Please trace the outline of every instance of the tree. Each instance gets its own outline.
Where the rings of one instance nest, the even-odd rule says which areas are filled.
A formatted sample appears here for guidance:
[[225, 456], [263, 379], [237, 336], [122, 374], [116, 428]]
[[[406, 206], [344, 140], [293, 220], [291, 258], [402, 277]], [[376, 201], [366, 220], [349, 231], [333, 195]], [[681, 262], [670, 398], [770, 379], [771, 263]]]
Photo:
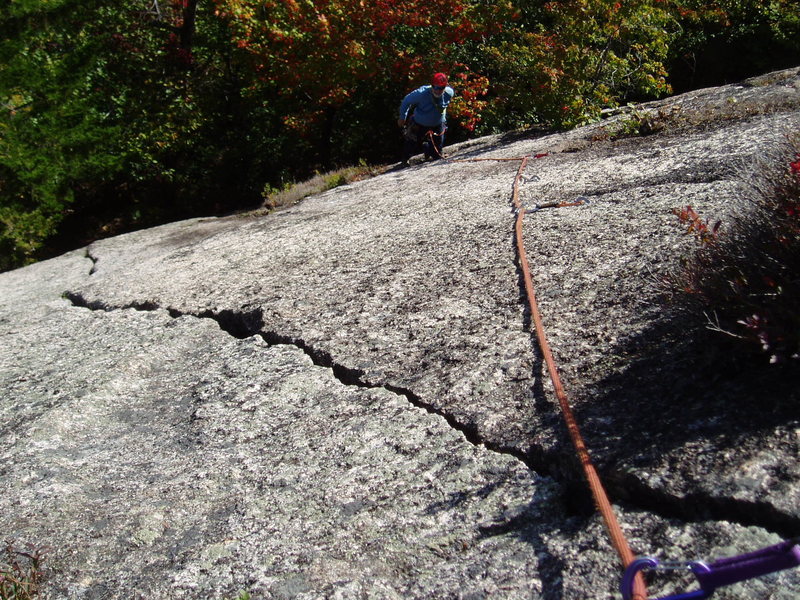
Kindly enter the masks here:
[[85, 26], [100, 3], [65, 0], [58, 2], [29, 1], [9, 4], [3, 10], [1, 28], [4, 40], [0, 45], [0, 97], [4, 103], [0, 126], [2, 133], [0, 140], [0, 246], [3, 252], [3, 267], [30, 260], [46, 238], [53, 235], [74, 202], [77, 186], [101, 183], [107, 175], [117, 173], [122, 166], [114, 140], [117, 126], [97, 98], [96, 84], [104, 69], [104, 62], [97, 52], [97, 40], [91, 36]]
[[800, 63], [800, 0], [716, 0], [711, 2], [695, 0], [670, 0], [671, 9], [680, 25], [680, 34], [670, 49], [669, 67], [671, 80], [677, 91], [722, 84], [736, 81], [771, 70], [791, 67]]
[[91, 238], [169, 219], [216, 210], [223, 206], [218, 197], [245, 197], [254, 202], [263, 183], [248, 180], [247, 156], [239, 141], [249, 133], [248, 117], [239, 99], [241, 82], [227, 37], [227, 29], [196, 1], [177, 0], [165, 3], [124, 0], [119, 2], [26, 0], [4, 7], [0, 24], [4, 40], [0, 46], [0, 96], [6, 109], [0, 115], [0, 243], [4, 268], [33, 260], [45, 243], [58, 250], [62, 238]]
[[527, 3], [522, 0], [518, 3], [517, 21], [504, 34], [483, 47], [488, 78], [495, 83], [486, 125], [498, 129], [527, 126], [537, 123], [570, 126], [598, 117], [600, 109], [637, 97], [652, 97], [669, 92], [664, 64], [675, 29], [673, 16], [659, 0], [639, 0], [624, 2], [609, 0], [568, 0], [560, 2]]
[[216, 0], [216, 13], [230, 24], [232, 43], [249, 53], [258, 80], [252, 92], [272, 97], [279, 112], [283, 114], [283, 131], [288, 141], [315, 165], [356, 158], [342, 153], [340, 149], [368, 149], [375, 144], [376, 133], [391, 124], [398, 99], [414, 86], [426, 82], [433, 71], [444, 70], [457, 73], [462, 88], [461, 101], [454, 106], [453, 115], [457, 120], [463, 115], [469, 128], [470, 107], [479, 106], [478, 96], [485, 88], [485, 80], [473, 74], [469, 66], [454, 59], [457, 48], [471, 41], [490, 34], [502, 9], [461, 0], [381, 0], [374, 2], [359, 0], [294, 1]]
[[391, 162], [401, 146], [394, 116], [401, 98], [437, 71], [447, 71], [458, 94], [448, 110], [451, 141], [478, 134], [534, 125], [569, 127], [598, 117], [602, 108], [670, 92], [668, 66], [736, 53], [762, 69], [800, 59], [800, 0], [714, 0], [560, 0], [372, 0], [16, 0], [0, 7], [0, 268], [8, 268], [109, 234], [193, 215], [222, 213], [258, 203], [262, 188], [361, 160]]

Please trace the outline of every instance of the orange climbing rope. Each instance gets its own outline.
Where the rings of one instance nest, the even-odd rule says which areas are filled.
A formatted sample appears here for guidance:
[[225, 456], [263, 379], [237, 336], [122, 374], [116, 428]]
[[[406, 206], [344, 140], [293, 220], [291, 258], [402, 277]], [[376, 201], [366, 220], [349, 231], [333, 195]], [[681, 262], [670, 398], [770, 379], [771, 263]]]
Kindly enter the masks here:
[[[519, 185], [531, 155], [520, 157], [456, 159], [445, 158], [439, 151], [434, 142], [433, 137], [429, 131], [429, 140], [439, 156], [448, 162], [509, 161], [519, 161], [520, 165], [514, 178], [512, 200], [516, 215], [515, 230], [516, 246], [527, 298], [538, 342], [544, 359], [572, 442], [578, 456], [594, 500], [604, 522], [613, 546], [617, 552], [625, 569], [634, 562], [635, 557], [626, 539], [598, 474], [591, 460], [590, 454], [582, 436], [556, 367], [554, 358], [545, 334], [542, 318], [537, 302], [524, 245], [523, 232], [523, 222], [525, 211], [520, 198]], [[641, 572], [636, 572], [633, 581], [632, 600], [647, 600], [646, 586]], [[548, 154], [535, 154], [532, 158], [542, 158]], [[577, 205], [580, 203], [568, 203], [563, 206]], [[562, 204], [554, 204], [551, 206], [562, 206]]]
[[[522, 160], [514, 180], [512, 199], [516, 214], [515, 230], [517, 251], [532, 319], [534, 323], [538, 342], [543, 356], [565, 421], [573, 444], [578, 455], [594, 500], [604, 522], [612, 543], [625, 568], [634, 561], [635, 557], [629, 546], [597, 472], [591, 460], [589, 452], [581, 434], [558, 373], [551, 349], [545, 335], [541, 314], [539, 310], [523, 240], [523, 220], [525, 212], [520, 199], [519, 190], [519, 183], [530, 158], [525, 156]], [[633, 600], [646, 600], [647, 594], [643, 578], [640, 572], [634, 581]]]

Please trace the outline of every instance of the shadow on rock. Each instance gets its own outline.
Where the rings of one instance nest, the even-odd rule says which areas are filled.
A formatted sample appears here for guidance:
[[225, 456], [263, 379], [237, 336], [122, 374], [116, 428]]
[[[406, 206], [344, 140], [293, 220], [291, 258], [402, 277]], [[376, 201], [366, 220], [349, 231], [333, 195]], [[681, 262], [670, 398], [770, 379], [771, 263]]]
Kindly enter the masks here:
[[[547, 521], [542, 515], [542, 506], [552, 505], [552, 498], [547, 494], [536, 493], [529, 504], [510, 508], [492, 520], [479, 524], [479, 540], [485, 540], [493, 537], [510, 535], [531, 546], [531, 555], [536, 556], [538, 576], [542, 584], [542, 600], [561, 600], [564, 596], [563, 583], [565, 575], [565, 562], [558, 552], [553, 550], [548, 539], [557, 537], [558, 532], [546, 525]], [[562, 516], [558, 521], [549, 521], [559, 523], [559, 530], [573, 522]]]
[[[743, 523], [760, 524], [797, 535], [798, 520], [760, 501], [760, 492], [755, 489], [746, 502], [723, 502], [722, 498], [730, 495], [730, 489], [713, 494], [717, 473], [734, 472], [766, 450], [794, 454], [796, 441], [780, 434], [793, 431], [800, 420], [800, 370], [793, 364], [769, 365], [764, 357], [736, 353], [724, 337], [700, 327], [689, 330], [679, 316], [666, 318], [615, 348], [615, 354], [631, 358], [626, 368], [583, 390], [585, 400], [575, 412], [596, 462], [619, 498], [636, 494], [636, 504], [658, 503], [662, 513], [672, 497], [674, 515], [683, 518], [735, 518]], [[649, 485], [642, 479], [661, 470], [676, 476], [671, 488], [658, 491], [660, 483]], [[720, 499], [709, 503], [709, 495]], [[746, 485], [744, 476], [737, 480]]]

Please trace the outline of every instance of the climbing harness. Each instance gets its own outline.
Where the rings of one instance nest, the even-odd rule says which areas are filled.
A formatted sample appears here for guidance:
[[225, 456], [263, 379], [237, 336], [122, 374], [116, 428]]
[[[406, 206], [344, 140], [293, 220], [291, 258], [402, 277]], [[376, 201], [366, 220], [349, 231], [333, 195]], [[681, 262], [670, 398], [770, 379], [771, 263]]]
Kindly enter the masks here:
[[566, 426], [594, 500], [613, 545], [625, 569], [620, 587], [624, 600], [648, 600], [647, 592], [642, 571], [646, 570], [685, 569], [692, 572], [700, 585], [700, 590], [666, 597], [657, 600], [684, 600], [709, 598], [716, 588], [800, 565], [800, 538], [742, 555], [720, 559], [708, 564], [699, 561], [680, 563], [660, 563], [658, 559], [650, 557], [635, 558], [613, 510], [611, 503], [594, 466], [563, 387], [545, 332], [534, 289], [523, 238], [523, 220], [525, 215], [547, 208], [571, 207], [591, 204], [584, 195], [571, 202], [551, 202], [537, 203], [531, 208], [525, 208], [520, 198], [520, 184], [538, 180], [538, 176], [525, 177], [524, 172], [530, 159], [546, 158], [547, 153], [507, 158], [487, 158], [453, 159], [444, 157], [433, 142], [433, 133], [428, 131], [429, 138], [439, 157], [449, 162], [520, 161], [512, 189], [512, 202], [515, 215], [515, 244], [531, 316], [540, 350], [545, 361]]
[[441, 138], [446, 132], [448, 128], [444, 124], [442, 129], [439, 133], [435, 133], [432, 129], [428, 129], [424, 135], [425, 140], [422, 143], [424, 149], [426, 142], [432, 150], [432, 152], [425, 150], [426, 159], [430, 153], [431, 157], [434, 152], [440, 159], [444, 158], [435, 139], [437, 137]]
[[749, 579], [800, 565], [800, 538], [796, 538], [753, 552], [732, 557], [720, 559], [709, 564], [699, 561], [672, 563], [661, 563], [657, 558], [647, 557], [638, 559], [629, 565], [624, 574], [620, 588], [624, 600], [629, 600], [634, 597], [632, 593], [633, 578], [642, 570], [687, 570], [694, 574], [701, 588], [695, 591], [662, 597], [657, 600], [684, 600], [709, 598], [717, 588], [729, 585]]

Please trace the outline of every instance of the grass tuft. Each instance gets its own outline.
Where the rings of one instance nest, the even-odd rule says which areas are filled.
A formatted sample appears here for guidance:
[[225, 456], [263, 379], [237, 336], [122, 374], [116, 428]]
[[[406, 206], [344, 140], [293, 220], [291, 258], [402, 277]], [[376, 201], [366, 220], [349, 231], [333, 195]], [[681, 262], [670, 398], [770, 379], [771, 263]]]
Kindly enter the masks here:
[[39, 597], [39, 589], [42, 575], [41, 568], [43, 551], [39, 549], [33, 549], [29, 551], [23, 551], [15, 549], [11, 542], [6, 542], [5, 548], [0, 555], [0, 600], [32, 600]]
[[357, 181], [373, 177], [386, 171], [386, 167], [370, 166], [362, 163], [358, 165], [317, 174], [305, 181], [286, 184], [283, 188], [275, 188], [269, 185], [265, 186], [262, 195], [264, 202], [263, 206], [270, 211], [279, 208], [290, 206], [309, 196]]

